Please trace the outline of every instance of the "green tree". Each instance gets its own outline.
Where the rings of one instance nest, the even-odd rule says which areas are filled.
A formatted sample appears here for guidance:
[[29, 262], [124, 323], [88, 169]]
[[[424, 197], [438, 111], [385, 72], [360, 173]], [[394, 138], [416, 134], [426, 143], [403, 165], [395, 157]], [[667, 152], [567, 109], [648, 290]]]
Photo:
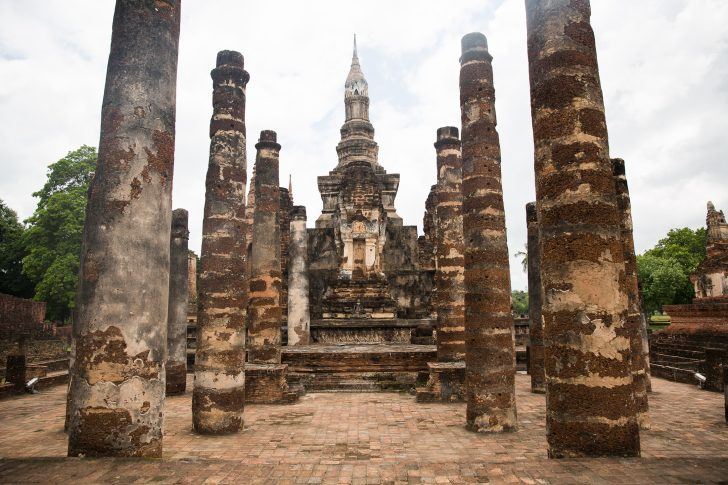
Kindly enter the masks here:
[[88, 187], [92, 173], [96, 168], [97, 154], [93, 147], [83, 146], [48, 167], [47, 181], [41, 189], [32, 195], [39, 198], [35, 213], [27, 220], [28, 226], [24, 238], [26, 247], [29, 252], [23, 259], [23, 272], [37, 283], [34, 299], [47, 302], [47, 318], [57, 320], [67, 320], [74, 305], [74, 298], [79, 268], [79, 260]]
[[645, 310], [649, 313], [660, 310], [663, 305], [691, 303], [694, 293], [694, 289], [689, 277], [706, 257], [706, 230], [702, 228], [695, 230], [687, 228], [671, 229], [665, 238], [661, 239], [654, 248], [637, 257], [638, 273]]
[[528, 293], [524, 291], [516, 290], [512, 290], [512, 309], [516, 314], [523, 315], [528, 314], [529, 308]]
[[3, 293], [25, 298], [33, 297], [34, 284], [23, 272], [22, 260], [27, 254], [23, 239], [25, 228], [18, 220], [17, 213], [8, 207], [4, 202], [0, 199], [0, 293]]

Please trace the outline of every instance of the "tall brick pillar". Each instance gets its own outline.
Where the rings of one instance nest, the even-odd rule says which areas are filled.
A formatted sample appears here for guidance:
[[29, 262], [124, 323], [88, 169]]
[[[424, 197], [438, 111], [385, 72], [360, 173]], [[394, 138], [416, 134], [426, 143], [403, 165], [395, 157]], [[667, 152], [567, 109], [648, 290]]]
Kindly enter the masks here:
[[172, 185], [175, 129], [175, 100], [181, 0], [147, 1], [117, 0], [113, 21], [111, 44], [103, 103], [97, 172], [90, 185], [83, 238], [73, 331], [75, 356], [71, 375], [68, 455], [161, 457], [163, 409], [165, 390], [164, 365], [166, 342]]
[[537, 206], [540, 231], [545, 357], [545, 371], [547, 379], [547, 434], [550, 457], [609, 456], [635, 456], [640, 454], [639, 427], [635, 412], [630, 360], [630, 340], [626, 320], [628, 302], [619, 212], [608, 149], [608, 137], [588, 0], [526, 0], [532, 117], [534, 135]]
[[435, 284], [438, 290], [436, 304], [438, 311], [437, 344], [438, 362], [464, 361], [465, 354], [464, 303], [464, 271], [462, 211], [462, 169], [461, 150], [458, 129], [454, 127], [438, 128], [436, 144], [438, 180], [437, 187], [436, 219], [438, 223], [436, 239], [436, 254], [438, 265], [435, 274]]
[[305, 206], [294, 206], [291, 212], [289, 249], [288, 284], [288, 317], [287, 322], [289, 346], [302, 345], [308, 345], [310, 341], [309, 281], [308, 266], [308, 238], [306, 226], [307, 219]]
[[195, 358], [195, 376], [192, 403], [193, 426], [196, 432], [204, 434], [221, 434], [234, 433], [242, 429], [245, 385], [244, 365], [245, 349], [245, 310], [247, 303], [247, 275], [245, 263], [245, 233], [246, 137], [245, 114], [246, 90], [249, 74], [245, 71], [243, 54], [233, 51], [219, 51], [216, 66], [211, 72], [213, 83], [213, 113], [210, 124], [210, 153], [206, 181], [206, 190], [198, 287], [197, 347]]
[[250, 289], [248, 315], [248, 362], [259, 364], [279, 364], [281, 360], [281, 309], [280, 298], [281, 282], [279, 208], [279, 154], [280, 148], [275, 131], [265, 130], [260, 133], [260, 140], [255, 146], [257, 150], [255, 188], [255, 210], [252, 231], [252, 243]]
[[528, 279], [529, 313], [529, 372], [531, 379], [531, 393], [545, 393], [544, 357], [543, 326], [541, 312], [542, 299], [541, 294], [540, 262], [539, 231], [536, 202], [526, 204], [527, 236], [527, 257]]
[[187, 334], [188, 287], [188, 212], [184, 209], [175, 209], [172, 214], [172, 229], [170, 241], [170, 269], [167, 338], [167, 349], [168, 355], [165, 368], [166, 376], [166, 395], [183, 394], [186, 388], [187, 364], [186, 348]]
[[282, 288], [280, 218], [279, 171], [279, 154], [281, 146], [277, 142], [275, 131], [265, 130], [260, 133], [260, 140], [255, 146], [257, 150], [254, 195], [255, 205], [253, 217], [252, 237], [250, 289], [248, 312], [248, 358], [246, 366], [246, 401], [253, 403], [285, 403], [294, 401], [298, 396], [289, 390], [286, 379], [287, 365], [281, 363], [281, 334], [282, 316], [281, 293]]
[[649, 354], [644, 354], [643, 329], [646, 335], [646, 323], [641, 310], [641, 297], [639, 292], [636, 257], [634, 245], [631, 205], [624, 160], [619, 158], [611, 160], [620, 218], [620, 227], [625, 265], [626, 285], [628, 300], [628, 308], [626, 318], [626, 324], [630, 339], [631, 369], [634, 382], [634, 394], [637, 417], [641, 429], [650, 429], [649, 407], [647, 394], [649, 377], [647, 370], [649, 365]]
[[436, 201], [435, 214], [431, 219], [436, 224], [435, 237], [436, 269], [433, 283], [437, 290], [433, 293], [434, 305], [437, 310], [437, 362], [428, 363], [429, 379], [426, 387], [417, 390], [417, 402], [464, 400], [465, 393], [464, 389], [465, 367], [464, 251], [462, 216], [462, 170], [461, 149], [458, 129], [454, 127], [442, 127], [437, 130], [437, 139], [435, 143], [437, 158], [437, 182], [433, 194]]
[[465, 298], [467, 426], [471, 431], [483, 432], [515, 431], [517, 427], [517, 418], [515, 398], [515, 353], [514, 326], [511, 310], [511, 291], [508, 253], [501, 179], [501, 158], [498, 134], [496, 128], [495, 95], [492, 66], [486, 38], [482, 33], [471, 33], [463, 37], [460, 76], [460, 93], [462, 132], [462, 160], [463, 228], [465, 248]]

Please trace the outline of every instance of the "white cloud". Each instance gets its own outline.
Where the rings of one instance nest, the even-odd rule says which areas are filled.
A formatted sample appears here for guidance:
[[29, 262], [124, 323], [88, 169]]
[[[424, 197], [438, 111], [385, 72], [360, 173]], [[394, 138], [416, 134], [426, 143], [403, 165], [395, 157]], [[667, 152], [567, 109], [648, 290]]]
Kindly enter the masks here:
[[[363, 69], [370, 83], [371, 111], [383, 167], [402, 176], [397, 206], [406, 223], [421, 225], [425, 197], [435, 178], [434, 136], [438, 126], [459, 125], [458, 76], [461, 35], [476, 30], [486, 34], [493, 55], [510, 253], [516, 253], [525, 243], [525, 203], [534, 199], [533, 160], [526, 50], [525, 14], [523, 0], [464, 0], [448, 4], [434, 0], [385, 2], [295, 1], [241, 2], [232, 0], [184, 1], [179, 69], [174, 206], [188, 208], [191, 218], [191, 247], [199, 250], [211, 106], [211, 71], [218, 49], [241, 50], [251, 77], [247, 109], [249, 167], [254, 159], [254, 144], [261, 129], [276, 129], [281, 143], [281, 184], [292, 172], [296, 202], [307, 206], [311, 226], [321, 209], [315, 178], [335, 167], [339, 128], [343, 120], [343, 84], [350, 62], [352, 33], [357, 32]], [[613, 155], [626, 159], [631, 188], [638, 250], [647, 249], [672, 226], [702, 226], [706, 200], [712, 198], [719, 207], [728, 209], [725, 132], [728, 127], [728, 95], [724, 83], [728, 69], [728, 3], [720, 0], [591, 0]], [[0, 1], [0, 167], [0, 197], [26, 218], [36, 205], [30, 194], [42, 185], [47, 165], [83, 143], [96, 145], [113, 7], [113, 1], [53, 0]], [[511, 259], [514, 288], [526, 288], [526, 280], [516, 259]]]

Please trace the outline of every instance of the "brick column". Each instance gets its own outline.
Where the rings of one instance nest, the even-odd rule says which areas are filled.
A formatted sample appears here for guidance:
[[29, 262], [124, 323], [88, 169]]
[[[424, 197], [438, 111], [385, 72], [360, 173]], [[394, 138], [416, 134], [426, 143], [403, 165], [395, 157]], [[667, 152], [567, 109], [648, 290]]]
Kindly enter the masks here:
[[636, 420], [630, 361], [630, 342], [625, 320], [628, 301], [625, 283], [625, 270], [620, 230], [620, 218], [608, 149], [608, 138], [588, 0], [526, 0], [532, 117], [534, 136], [537, 206], [540, 231], [545, 357], [545, 371], [547, 379], [547, 434], [550, 457], [607, 456], [635, 456], [640, 454], [639, 427]]
[[639, 291], [636, 256], [634, 247], [633, 228], [631, 212], [631, 205], [624, 160], [620, 159], [611, 159], [618, 207], [620, 215], [620, 227], [625, 265], [626, 285], [628, 300], [628, 308], [625, 323], [629, 333], [631, 361], [631, 369], [634, 382], [634, 397], [638, 422], [641, 429], [650, 429], [650, 424], [648, 398], [648, 385], [649, 351], [645, 356], [645, 348], [649, 349], [649, 344], [645, 345], [642, 334], [646, 335], [646, 323], [641, 310], [641, 297]]
[[175, 99], [180, 13], [180, 0], [152, 1], [117, 0], [114, 16], [101, 123], [97, 173], [90, 185], [83, 238], [73, 331], [75, 354], [70, 390], [69, 455], [162, 457], [162, 420], [165, 389], [164, 370], [169, 274], [169, 252], [175, 124]]
[[437, 168], [438, 176], [435, 219], [438, 225], [436, 233], [436, 248], [437, 268], [435, 273], [436, 305], [438, 313], [437, 342], [438, 362], [447, 362], [464, 361], [465, 351], [464, 269], [462, 211], [462, 162], [458, 129], [454, 127], [445, 127], [437, 129], [437, 140], [435, 144], [437, 156]]
[[485, 35], [478, 33], [472, 33], [463, 37], [460, 76], [460, 98], [462, 117], [462, 158], [463, 228], [465, 247], [465, 296], [467, 427], [471, 430], [481, 432], [514, 431], [517, 427], [515, 395], [515, 356], [514, 325], [511, 313], [511, 292], [508, 253], [501, 179], [501, 158], [498, 133], [496, 129], [495, 95], [491, 60]]
[[531, 377], [531, 393], [545, 393], [544, 357], [543, 328], [541, 309], [542, 302], [541, 291], [539, 233], [536, 202], [526, 204], [527, 236], [527, 257], [528, 279], [529, 313], [529, 373]]
[[247, 301], [247, 288], [245, 260], [245, 231], [246, 139], [245, 115], [246, 87], [250, 75], [244, 70], [244, 58], [238, 51], [220, 51], [217, 56], [216, 68], [211, 71], [213, 83], [213, 113], [210, 124], [210, 153], [207, 174], [198, 295], [197, 347], [195, 358], [195, 376], [192, 403], [193, 427], [199, 434], [221, 434], [234, 433], [242, 429], [244, 400], [245, 312]]
[[260, 140], [255, 146], [257, 150], [255, 188], [255, 209], [253, 226], [250, 287], [250, 297], [248, 311], [248, 362], [259, 364], [279, 364], [281, 360], [281, 316], [280, 293], [281, 285], [279, 207], [279, 154], [280, 148], [275, 131], [265, 130], [260, 133]]
[[302, 206], [294, 206], [291, 212], [289, 249], [288, 284], [288, 346], [303, 345], [308, 345], [310, 341], [309, 281], [308, 266], [308, 238], [306, 226], [306, 208]]
[[166, 378], [166, 395], [183, 394], [186, 388], [187, 361], [186, 350], [187, 327], [188, 285], [188, 212], [184, 209], [175, 209], [172, 214], [172, 229], [170, 241], [170, 269], [167, 338], [167, 349], [168, 355], [165, 368]]

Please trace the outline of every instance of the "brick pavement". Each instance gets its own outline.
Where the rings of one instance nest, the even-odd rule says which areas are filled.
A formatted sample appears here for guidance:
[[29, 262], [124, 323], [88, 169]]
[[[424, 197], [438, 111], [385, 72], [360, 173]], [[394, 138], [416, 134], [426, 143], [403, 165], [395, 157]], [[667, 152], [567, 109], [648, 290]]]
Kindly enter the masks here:
[[528, 376], [519, 375], [516, 382], [520, 431], [503, 435], [477, 435], [464, 430], [465, 404], [417, 404], [411, 395], [390, 393], [311, 393], [292, 405], [247, 405], [244, 433], [222, 437], [196, 436], [191, 430], [190, 394], [168, 398], [163, 460], [103, 459], [65, 459], [66, 437], [63, 431], [65, 387], [59, 386], [35, 395], [0, 401], [0, 482], [167, 483], [486, 483], [728, 483], [728, 426], [724, 423], [722, 394], [696, 390], [694, 386], [653, 379], [654, 392], [650, 397], [653, 429], [642, 433], [642, 459], [546, 460], [544, 395], [530, 394]]

